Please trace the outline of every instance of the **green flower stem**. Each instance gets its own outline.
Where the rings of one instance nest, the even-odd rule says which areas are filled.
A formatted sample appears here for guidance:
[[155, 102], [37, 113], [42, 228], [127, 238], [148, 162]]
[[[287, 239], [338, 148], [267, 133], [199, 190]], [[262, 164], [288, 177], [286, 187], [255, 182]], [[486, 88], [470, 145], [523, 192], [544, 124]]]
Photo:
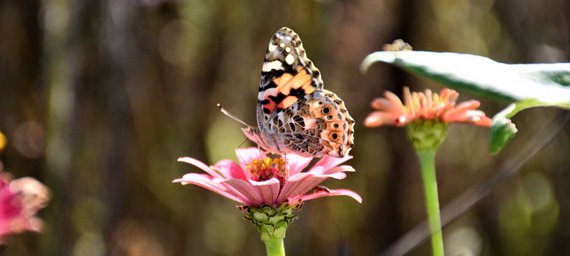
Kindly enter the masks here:
[[283, 237], [274, 237], [276, 236], [263, 240], [265, 244], [266, 248], [266, 255], [269, 256], [285, 256], [284, 239]]
[[435, 162], [435, 158], [436, 150], [419, 150], [417, 153], [419, 157], [422, 171], [422, 175], [425, 195], [429, 226], [431, 233], [431, 241], [434, 256], [443, 256], [444, 254], [443, 240], [441, 228], [441, 224], [436, 177]]

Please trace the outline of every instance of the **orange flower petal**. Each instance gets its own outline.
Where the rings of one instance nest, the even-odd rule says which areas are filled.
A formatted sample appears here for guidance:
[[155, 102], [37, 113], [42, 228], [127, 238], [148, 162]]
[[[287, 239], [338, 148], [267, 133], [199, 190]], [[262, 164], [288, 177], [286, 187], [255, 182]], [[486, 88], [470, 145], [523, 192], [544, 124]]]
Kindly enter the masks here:
[[402, 115], [391, 113], [378, 111], [374, 111], [367, 116], [363, 124], [367, 127], [378, 127], [384, 125], [396, 125], [396, 124]]
[[371, 104], [373, 109], [377, 110], [368, 115], [364, 123], [366, 127], [373, 127], [387, 125], [403, 126], [418, 119], [439, 119], [445, 122], [458, 122], [469, 123], [484, 126], [489, 126], [491, 121], [482, 111], [476, 110], [480, 104], [477, 100], [472, 100], [461, 103], [456, 106], [456, 101], [459, 97], [459, 93], [453, 90], [446, 88], [442, 89], [439, 94], [427, 89], [423, 92], [411, 92], [409, 87], [403, 87], [403, 99], [404, 103], [393, 93], [389, 91], [385, 92], [385, 98], [376, 98]]

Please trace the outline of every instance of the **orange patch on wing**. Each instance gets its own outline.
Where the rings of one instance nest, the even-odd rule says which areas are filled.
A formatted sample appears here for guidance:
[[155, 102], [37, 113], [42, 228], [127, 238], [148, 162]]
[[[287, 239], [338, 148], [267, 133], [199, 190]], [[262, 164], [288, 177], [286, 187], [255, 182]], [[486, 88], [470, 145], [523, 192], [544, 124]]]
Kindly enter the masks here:
[[310, 94], [316, 90], [316, 86], [315, 88], [311, 83], [311, 80], [308, 81], [308, 82], [304, 84], [301, 88], [305, 91], [305, 94]]
[[312, 85], [312, 78], [309, 74], [308, 75], [306, 70], [300, 67], [299, 66], [297, 76], [301, 75], [301, 77], [299, 81], [303, 81], [299, 83], [294, 85], [293, 88], [297, 89], [301, 88], [306, 92], [304, 93], [309, 94], [315, 91], [316, 87]]
[[292, 75], [288, 73], [285, 73], [279, 77], [275, 78], [273, 81], [277, 86], [278, 84], [278, 88], [281, 87], [281, 84], [287, 84], [293, 77]]
[[[312, 78], [303, 67], [298, 67], [297, 70], [298, 71], [296, 75], [292, 75], [288, 73], [285, 73], [279, 77], [272, 80], [278, 87], [274, 89], [267, 90], [263, 98], [265, 99], [269, 99], [269, 103], [264, 104], [264, 108], [270, 111], [280, 108], [284, 109], [289, 107], [294, 104], [299, 100], [297, 96], [290, 95], [292, 89], [297, 89], [301, 88], [305, 94], [309, 94], [313, 93], [316, 89], [316, 87], [312, 85]], [[286, 96], [279, 104], [275, 104], [268, 96], [276, 96], [280, 94]]]
[[278, 106], [279, 107], [283, 109], [284, 109], [292, 105], [299, 100], [298, 99], [298, 98], [294, 96], [289, 96], [285, 98]]
[[298, 73], [294, 76], [287, 74], [275, 79], [274, 82], [278, 85], [277, 90], [281, 93], [286, 95], [290, 94], [290, 90], [293, 89], [303, 88], [305, 90], [306, 87], [311, 87], [311, 77], [304, 68], [298, 68]]

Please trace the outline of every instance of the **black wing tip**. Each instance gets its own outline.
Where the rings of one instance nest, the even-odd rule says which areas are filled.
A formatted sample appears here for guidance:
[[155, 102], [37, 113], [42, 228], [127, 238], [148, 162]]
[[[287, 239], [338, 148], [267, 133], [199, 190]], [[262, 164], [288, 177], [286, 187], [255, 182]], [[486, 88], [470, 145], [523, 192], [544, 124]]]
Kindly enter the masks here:
[[296, 34], [298, 36], [296, 32], [292, 29], [288, 27], [284, 26], [285, 27], [282, 27], [278, 30], [277, 30], [275, 34], [277, 35], [281, 34], [282, 35], [288, 35], [292, 38], [294, 38]]
[[293, 31], [292, 29], [286, 26], [281, 27], [279, 30], [276, 31], [281, 31], [286, 32]]

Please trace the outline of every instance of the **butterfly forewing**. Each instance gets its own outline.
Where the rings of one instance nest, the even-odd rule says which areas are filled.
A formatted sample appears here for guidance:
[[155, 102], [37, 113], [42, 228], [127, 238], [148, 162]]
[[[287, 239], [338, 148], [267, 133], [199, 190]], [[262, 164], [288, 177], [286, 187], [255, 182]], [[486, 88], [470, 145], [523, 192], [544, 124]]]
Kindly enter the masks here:
[[269, 120], [271, 115], [279, 113], [284, 109], [294, 104], [304, 96], [312, 93], [317, 89], [322, 89], [323, 83], [319, 71], [307, 57], [301, 41], [298, 35], [291, 29], [285, 27], [278, 30], [270, 40], [262, 68], [261, 79], [258, 97], [258, 125], [261, 131], [265, 128], [263, 124]]

